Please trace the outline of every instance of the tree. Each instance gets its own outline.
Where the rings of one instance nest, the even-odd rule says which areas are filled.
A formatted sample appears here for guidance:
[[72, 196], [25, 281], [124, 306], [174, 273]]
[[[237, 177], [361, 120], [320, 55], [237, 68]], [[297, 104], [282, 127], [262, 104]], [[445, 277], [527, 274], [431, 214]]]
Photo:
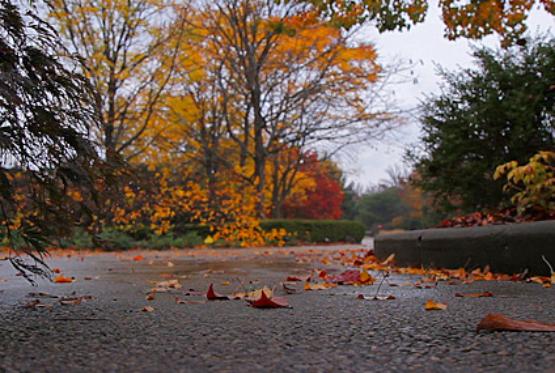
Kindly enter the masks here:
[[[500, 35], [502, 39], [502, 45], [506, 47], [525, 42], [522, 38], [527, 29], [525, 22], [534, 6], [541, 7], [550, 14], [555, 15], [555, 2], [551, 0], [472, 0], [468, 1], [460, 0], [439, 0], [438, 5], [441, 9], [443, 21], [445, 25], [445, 35], [451, 40], [461, 37], [473, 39], [479, 39], [487, 35], [494, 34]], [[391, 30], [402, 30], [424, 21], [428, 8], [429, 2], [425, 0], [377, 1], [362, 0], [340, 1], [303, 0], [315, 7], [321, 16], [342, 27], [349, 28], [358, 23], [369, 22], [373, 23], [381, 32]]]
[[364, 194], [361, 197], [358, 204], [358, 211], [357, 220], [361, 221], [368, 229], [373, 229], [378, 225], [387, 225], [391, 223], [394, 218], [401, 216], [409, 212], [410, 209], [401, 198], [399, 187], [385, 187], [378, 190]]
[[512, 160], [522, 163], [540, 150], [546, 150], [555, 148], [555, 92], [553, 84], [555, 80], [555, 40], [540, 40], [530, 42], [528, 46], [498, 52], [483, 48], [473, 53], [478, 67], [457, 72], [441, 72], [445, 82], [441, 94], [429, 97], [422, 106], [423, 144], [424, 154], [416, 158], [421, 187], [432, 194], [445, 210], [460, 209], [464, 212], [497, 207], [509, 201], [502, 191], [502, 181], [494, 181], [493, 176], [496, 166]]
[[317, 153], [313, 152], [306, 155], [299, 169], [300, 179], [297, 183], [302, 182], [304, 178], [310, 180], [310, 184], [306, 185], [306, 180], [304, 190], [298, 191], [303, 194], [296, 193], [292, 193], [284, 202], [283, 208], [285, 217], [290, 218], [322, 219], [339, 219], [343, 216], [342, 207], [344, 195], [341, 185], [341, 173], [336, 164], [329, 160], [325, 159], [319, 159]]
[[[191, 27], [203, 36], [198, 43], [212, 77], [216, 72], [223, 123], [227, 129], [227, 138], [233, 141], [239, 152], [239, 169], [243, 170], [243, 175], [257, 190], [259, 216], [264, 215], [268, 203], [266, 194], [267, 184], [283, 178], [279, 175], [267, 175], [269, 163], [275, 162], [278, 153], [295, 148], [304, 151], [326, 144], [330, 152], [349, 144], [377, 138], [397, 123], [395, 115], [376, 103], [380, 100], [371, 88], [384, 81], [389, 72], [376, 63], [376, 51], [371, 44], [355, 43], [352, 32], [344, 33], [339, 29], [321, 22], [303, 5], [296, 2], [279, 3], [272, 0], [221, 0], [205, 4], [194, 17]], [[280, 199], [281, 188], [274, 188], [273, 200]], [[288, 167], [274, 167], [272, 171], [289, 172]]]
[[[56, 34], [50, 25], [37, 16], [37, 9], [9, 0], [0, 0], [0, 220], [3, 226], [2, 234], [9, 240], [14, 251], [10, 259], [15, 268], [27, 277], [30, 272], [44, 275], [48, 274], [43, 256], [48, 238], [66, 231], [69, 224], [78, 216], [76, 204], [71, 204], [69, 192], [72, 186], [92, 186], [94, 179], [91, 175], [91, 169], [98, 166], [94, 147], [87, 139], [90, 127], [95, 121], [94, 113], [90, 104], [90, 90], [84, 78], [68, 69], [55, 55], [61, 47]], [[27, 253], [35, 261], [24, 261], [19, 252]]]
[[163, 129], [160, 122], [156, 131], [151, 131], [162, 98], [170, 84], [173, 72], [176, 66], [176, 57], [186, 30], [179, 13], [174, 11], [172, 4], [164, 0], [138, 0], [134, 1], [120, 0], [109, 1], [99, 0], [53, 0], [50, 18], [56, 26], [70, 55], [79, 57], [73, 60], [94, 89], [94, 108], [100, 120], [94, 134], [96, 141], [100, 144], [107, 159], [112, 160], [124, 159], [129, 160], [140, 155]]

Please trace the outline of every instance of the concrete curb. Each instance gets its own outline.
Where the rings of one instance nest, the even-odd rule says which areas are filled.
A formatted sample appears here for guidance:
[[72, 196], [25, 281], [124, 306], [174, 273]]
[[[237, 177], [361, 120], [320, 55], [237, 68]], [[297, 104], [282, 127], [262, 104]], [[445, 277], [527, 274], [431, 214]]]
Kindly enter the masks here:
[[508, 273], [519, 273], [526, 269], [532, 274], [549, 275], [549, 269], [540, 256], [544, 255], [555, 268], [555, 220], [538, 222], [465, 228], [451, 228], [419, 230], [387, 235], [377, 235], [374, 244], [376, 256], [383, 260], [391, 254], [395, 254], [396, 263], [401, 266], [408, 266], [446, 268], [456, 268], [465, 267], [469, 269], [490, 265], [493, 272]]

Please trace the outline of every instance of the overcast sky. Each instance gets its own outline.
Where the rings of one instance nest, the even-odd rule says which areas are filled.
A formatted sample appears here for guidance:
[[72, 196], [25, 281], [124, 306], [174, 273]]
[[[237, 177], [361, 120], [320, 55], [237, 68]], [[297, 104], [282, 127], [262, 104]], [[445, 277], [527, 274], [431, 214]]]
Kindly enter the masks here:
[[[411, 69], [414, 73], [414, 80], [395, 87], [395, 94], [398, 105], [403, 108], [408, 109], [416, 107], [419, 101], [426, 94], [438, 92], [439, 79], [434, 65], [438, 64], [451, 70], [459, 66], [466, 67], [471, 66], [472, 62], [470, 55], [473, 45], [484, 44], [491, 47], [499, 46], [498, 38], [490, 36], [478, 43], [465, 40], [450, 41], [443, 37], [443, 26], [437, 6], [433, 0], [425, 22], [414, 27], [409, 31], [379, 34], [371, 27], [365, 28], [360, 35], [362, 39], [374, 42], [381, 57], [386, 62], [398, 57], [406, 62], [412, 61]], [[386, 168], [402, 164], [402, 156], [406, 145], [417, 142], [419, 131], [419, 124], [413, 120], [408, 122], [399, 133], [385, 143], [377, 144], [373, 147], [360, 147], [351, 152], [355, 155], [341, 161], [349, 179], [365, 187], [375, 184], [382, 179], [386, 178]], [[535, 9], [528, 21], [529, 30], [533, 33], [537, 31], [553, 33], [554, 27], [553, 17], [543, 10]]]

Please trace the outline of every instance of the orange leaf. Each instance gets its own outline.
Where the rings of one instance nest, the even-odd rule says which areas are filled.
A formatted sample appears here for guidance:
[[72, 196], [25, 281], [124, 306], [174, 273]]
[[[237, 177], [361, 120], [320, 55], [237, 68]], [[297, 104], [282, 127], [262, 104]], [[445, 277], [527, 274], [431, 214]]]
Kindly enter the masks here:
[[229, 300], [229, 298], [228, 296], [219, 294], [215, 292], [213, 288], [213, 284], [210, 284], [208, 290], [206, 294], [207, 299], [210, 300]]
[[486, 292], [478, 293], [457, 293], [456, 292], [455, 297], [474, 298], [488, 297], [492, 297], [494, 296], [493, 293], [492, 293], [488, 291], [484, 291]]
[[425, 304], [425, 310], [443, 310], [447, 309], [447, 305], [442, 303], [436, 302], [432, 300], [428, 300]]
[[555, 324], [549, 323], [544, 323], [533, 320], [523, 320], [525, 321], [511, 319], [501, 314], [487, 314], [480, 322], [477, 327], [477, 331], [483, 330], [494, 331], [523, 331], [546, 332], [555, 332]]
[[58, 275], [60, 276], [56, 276], [53, 281], [55, 282], [53, 283], [72, 283], [74, 280], [72, 278], [63, 276], [64, 275]]
[[61, 272], [60, 268], [53, 268], [52, 271], [53, 273], [60, 274]]
[[288, 308], [290, 307], [288, 303], [286, 298], [278, 297], [274, 297], [270, 298], [266, 296], [266, 292], [262, 291], [259, 299], [251, 301], [249, 301], [250, 305], [255, 308]]
[[142, 255], [138, 255], [134, 257], [133, 256], [133, 261], [140, 261], [144, 260], [144, 257]]

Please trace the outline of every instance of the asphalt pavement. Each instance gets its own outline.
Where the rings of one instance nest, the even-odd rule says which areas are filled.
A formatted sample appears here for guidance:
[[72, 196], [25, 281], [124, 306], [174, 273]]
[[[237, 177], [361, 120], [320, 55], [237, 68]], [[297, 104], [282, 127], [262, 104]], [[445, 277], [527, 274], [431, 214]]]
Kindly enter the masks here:
[[[430, 289], [407, 286], [389, 286], [409, 284], [418, 277], [395, 275], [381, 286], [379, 295], [394, 295], [396, 299], [385, 301], [358, 300], [357, 294], [375, 295], [379, 286], [345, 286], [319, 291], [304, 291], [286, 296], [292, 308], [278, 309], [256, 309], [239, 300], [205, 302], [202, 294], [211, 282], [221, 294], [268, 285], [278, 293], [283, 293], [280, 283], [289, 275], [304, 276], [312, 269], [325, 267], [320, 261], [304, 253], [317, 247], [288, 249], [246, 249], [226, 251], [182, 251], [139, 253], [81, 255], [75, 252], [69, 257], [55, 255], [50, 261], [52, 267], [59, 268], [65, 276], [75, 276], [75, 282], [67, 284], [54, 284], [42, 281], [35, 288], [16, 275], [7, 261], [0, 261], [0, 372], [352, 372], [555, 372], [555, 333], [538, 333], [476, 332], [477, 323], [488, 313], [497, 312], [515, 318], [555, 322], [555, 289], [527, 283], [484, 281], [453, 285], [442, 282]], [[144, 299], [156, 282], [176, 279], [183, 287], [156, 294], [151, 301]], [[495, 295], [490, 298], [457, 298], [454, 293], [490, 291]], [[425, 311], [424, 304], [429, 298], [449, 305], [445, 311]], [[58, 298], [44, 298], [48, 294], [60, 297], [85, 297], [80, 305], [61, 305]], [[48, 307], [24, 307], [37, 299]], [[328, 272], [343, 270], [336, 266], [327, 266]], [[189, 303], [176, 304], [176, 296]], [[341, 246], [354, 251], [361, 246]], [[152, 312], [143, 312], [145, 306], [153, 307]], [[326, 247], [322, 250], [335, 250], [339, 247]]]

